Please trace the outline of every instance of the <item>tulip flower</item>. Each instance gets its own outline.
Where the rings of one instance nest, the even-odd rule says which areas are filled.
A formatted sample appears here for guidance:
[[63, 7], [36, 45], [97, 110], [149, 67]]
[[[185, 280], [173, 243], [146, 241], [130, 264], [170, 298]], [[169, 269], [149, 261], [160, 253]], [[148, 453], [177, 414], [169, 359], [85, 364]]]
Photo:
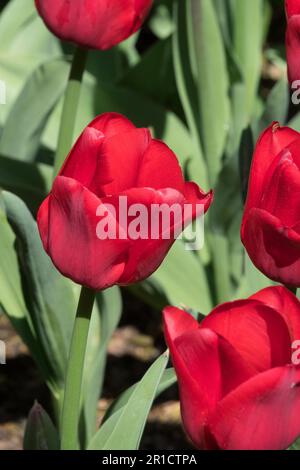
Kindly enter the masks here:
[[[84, 131], [74, 146], [60, 172], [55, 180], [50, 194], [40, 207], [38, 214], [38, 226], [44, 247], [54, 264], [61, 273], [78, 283], [95, 290], [104, 289], [115, 284], [127, 285], [144, 279], [154, 272], [161, 263], [174, 242], [175, 228], [183, 221], [182, 228], [199, 214], [197, 207], [202, 207], [204, 212], [208, 209], [212, 200], [212, 193], [205, 194], [195, 183], [186, 183], [175, 155], [164, 143], [152, 138], [148, 129], [139, 129], [123, 116], [112, 113], [107, 113], [96, 118]], [[184, 211], [179, 215], [180, 219], [171, 215], [169, 219], [169, 227], [163, 227], [152, 237], [152, 207], [172, 209], [173, 205], [182, 209], [186, 204], [191, 206], [190, 218], [184, 220]], [[125, 225], [129, 220], [135, 224], [134, 211], [146, 209], [146, 219], [142, 225], [140, 237], [131, 236]], [[125, 199], [128, 209], [128, 215], [119, 210]], [[104, 233], [106, 223], [109, 237]]]
[[286, 7], [287, 21], [286, 45], [286, 49], [288, 68], [288, 73], [290, 84], [300, 79], [300, 66], [299, 62], [300, 50], [300, 0], [285, 0]]
[[244, 450], [277, 450], [285, 449], [293, 443], [300, 434], [300, 367], [293, 364], [293, 344], [300, 339], [300, 304], [297, 298], [283, 286], [264, 289], [246, 300], [241, 300], [221, 305], [215, 309], [199, 324], [190, 314], [175, 307], [167, 307], [164, 311], [165, 336], [178, 379], [183, 422], [186, 430], [195, 445], [201, 449]]
[[104, 50], [111, 48], [126, 39], [134, 33], [140, 28], [148, 13], [152, 5], [153, 0], [55, 0], [35, 0], [37, 10], [47, 26], [56, 36], [63, 40], [70, 41], [80, 46]]
[[258, 142], [254, 154], [250, 174], [247, 199], [241, 229], [241, 235], [242, 241], [252, 261], [258, 269], [270, 278], [289, 286], [300, 287], [300, 150], [300, 134], [288, 127], [280, 127], [278, 123], [273, 123], [261, 136]]

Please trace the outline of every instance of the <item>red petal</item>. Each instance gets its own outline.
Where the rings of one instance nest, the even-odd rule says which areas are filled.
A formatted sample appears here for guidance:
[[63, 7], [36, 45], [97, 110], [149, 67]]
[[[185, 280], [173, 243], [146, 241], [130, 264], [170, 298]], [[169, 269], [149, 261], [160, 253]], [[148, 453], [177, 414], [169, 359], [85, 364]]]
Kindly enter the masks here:
[[298, 58], [300, 51], [300, 38], [299, 34], [300, 26], [300, 11], [298, 14], [289, 18], [287, 26], [286, 39], [286, 50], [288, 69], [288, 77], [291, 84], [296, 81], [300, 80], [300, 67], [299, 63]]
[[129, 1], [124, 5], [124, 0], [105, 1], [93, 0], [73, 0], [72, 2], [63, 0], [36, 0], [37, 9], [47, 25], [52, 32], [62, 39], [75, 42], [82, 46], [101, 49], [102, 50], [110, 48], [124, 40], [136, 31], [141, 25], [152, 4], [152, 0], [147, 0], [137, 2], [133, 0]]
[[286, 228], [282, 224], [280, 220], [262, 209], [252, 209], [249, 213], [245, 221], [244, 228], [242, 232], [242, 240], [252, 261], [256, 267], [272, 279], [283, 283], [284, 284], [298, 287], [300, 284], [300, 236], [295, 229]]
[[[219, 399], [252, 375], [239, 355], [226, 340], [218, 336], [213, 332], [207, 329], [195, 329], [195, 320], [190, 320], [187, 313], [174, 309], [172, 318], [170, 310], [164, 313], [164, 320], [166, 340], [170, 349], [172, 360], [177, 374], [180, 390], [182, 414], [185, 427], [191, 438], [198, 447], [205, 447], [210, 444], [206, 441], [205, 429], [209, 414], [214, 410]], [[181, 330], [187, 330], [184, 334], [174, 337], [175, 330], [178, 334]], [[191, 330], [187, 331], [190, 322]], [[178, 325], [174, 326], [178, 321]]]
[[215, 412], [209, 421], [209, 428], [221, 449], [228, 450], [284, 450], [294, 442], [300, 434], [300, 369], [292, 366], [272, 369], [257, 375], [241, 385], [227, 396], [219, 403]]
[[166, 331], [167, 339], [168, 343], [175, 341], [176, 338], [187, 332], [200, 329], [200, 325], [196, 319], [190, 314], [176, 307], [168, 306], [163, 311], [164, 320], [166, 327]]
[[135, 125], [131, 121], [121, 114], [117, 113], [109, 112], [111, 113], [104, 113], [98, 116], [90, 123], [89, 127], [93, 127], [103, 133], [106, 138], [112, 137], [118, 134], [129, 132], [136, 129]]
[[290, 336], [292, 341], [300, 339], [300, 303], [296, 296], [283, 286], [277, 286], [264, 289], [260, 291], [250, 298], [262, 302], [277, 311], [284, 319], [290, 332]]
[[289, 17], [293, 15], [300, 15], [300, 5], [299, 0], [285, 0], [285, 5], [287, 16]]
[[287, 127], [280, 127], [278, 123], [273, 123], [270, 127], [266, 129], [260, 137], [256, 146], [252, 162], [248, 189], [248, 193], [243, 220], [242, 231], [249, 212], [253, 207], [258, 207], [261, 196], [265, 186], [265, 181], [266, 175], [276, 156], [293, 141], [300, 139], [300, 134], [297, 132]]
[[176, 156], [167, 145], [160, 141], [156, 140], [152, 140], [143, 157], [138, 178], [138, 187], [150, 187], [156, 189], [172, 188], [182, 193], [184, 192], [184, 178]]
[[[292, 226], [299, 222], [300, 218], [300, 171], [293, 159], [292, 154], [288, 147], [275, 159], [274, 166], [275, 167], [270, 178], [267, 178], [265, 187], [263, 191], [262, 199], [259, 204], [260, 208], [265, 210], [279, 219], [284, 226]], [[298, 151], [299, 146], [298, 142], [296, 142]]]
[[96, 216], [96, 212], [101, 202], [96, 196], [76, 181], [59, 175], [55, 180], [52, 191], [47, 201], [41, 207], [38, 214], [38, 223], [42, 240], [46, 250], [56, 267], [62, 274], [76, 282], [96, 290], [100, 290], [113, 285], [117, 282], [124, 270], [128, 240], [98, 240], [96, 233], [96, 228], [99, 220]]
[[[193, 219], [199, 216], [199, 211], [197, 208], [197, 205], [201, 205], [203, 208], [203, 212], [201, 209], [200, 214], [201, 216], [204, 213], [206, 213], [213, 201], [214, 196], [213, 191], [206, 193], [194, 182], [186, 182], [184, 189], [184, 195], [187, 201], [187, 203], [193, 205], [192, 218]], [[186, 221], [190, 223], [190, 220]]]
[[[134, 208], [134, 204], [143, 205], [143, 210], [147, 211], [145, 219], [143, 222], [143, 227], [147, 227], [147, 234], [145, 234], [145, 239], [139, 238], [135, 240], [131, 240], [127, 263], [123, 273], [119, 281], [120, 284], [127, 284], [145, 279], [157, 269], [162, 262], [175, 240], [174, 237], [174, 228], [183, 225], [182, 214], [182, 209], [184, 201], [183, 195], [177, 191], [172, 189], [166, 189], [158, 191], [148, 188], [137, 188], [124, 192], [122, 195], [127, 197], [128, 207]], [[170, 208], [174, 205], [181, 210], [178, 217], [174, 218], [166, 218], [166, 228], [170, 230], [164, 231], [161, 222], [157, 227], [157, 232], [158, 240], [152, 236], [151, 231], [155, 225], [151, 219], [151, 210], [156, 207], [160, 208], [163, 204], [164, 209]], [[134, 221], [135, 217], [129, 217], [129, 229], [131, 221]], [[118, 204], [118, 199], [115, 203]]]
[[[151, 141], [151, 135], [147, 129], [135, 129], [128, 132], [115, 135], [109, 138], [104, 139], [100, 150], [98, 156], [100, 163], [98, 167], [99, 171], [95, 174], [93, 191], [100, 195], [110, 195], [117, 194], [131, 188], [140, 186], [139, 181], [142, 164], [144, 155]], [[150, 184], [148, 186], [153, 187]]]
[[94, 186], [94, 179], [97, 172], [102, 170], [99, 166], [103, 167], [103, 162], [100, 162], [98, 157], [100, 148], [104, 137], [103, 133], [96, 129], [90, 126], [88, 126], [83, 132], [73, 147], [71, 151], [59, 173], [59, 175], [75, 179], [83, 185], [89, 188]]
[[291, 362], [291, 340], [287, 326], [282, 317], [273, 309], [257, 301], [251, 300], [240, 300], [221, 305], [215, 309], [205, 318], [201, 324], [201, 328], [209, 328], [226, 339], [239, 353], [255, 374], [273, 367], [284, 365]]

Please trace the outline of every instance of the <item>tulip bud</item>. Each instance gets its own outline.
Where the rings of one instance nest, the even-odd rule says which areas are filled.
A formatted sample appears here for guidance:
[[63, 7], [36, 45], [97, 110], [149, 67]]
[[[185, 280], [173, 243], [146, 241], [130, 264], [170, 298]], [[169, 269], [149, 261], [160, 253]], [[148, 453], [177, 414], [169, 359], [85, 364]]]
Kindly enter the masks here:
[[102, 50], [109, 49], [123, 41], [133, 34], [140, 28], [148, 13], [154, 0], [71, 0], [35, 0], [37, 10], [47, 26], [60, 39], [73, 42], [79, 46], [98, 49]]

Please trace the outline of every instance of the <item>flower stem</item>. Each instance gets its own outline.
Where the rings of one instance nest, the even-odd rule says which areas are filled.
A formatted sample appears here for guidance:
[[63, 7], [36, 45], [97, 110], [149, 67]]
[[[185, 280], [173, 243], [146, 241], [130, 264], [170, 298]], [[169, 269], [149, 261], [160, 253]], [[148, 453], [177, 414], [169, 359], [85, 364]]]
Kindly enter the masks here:
[[80, 413], [82, 382], [85, 357], [90, 322], [95, 296], [95, 292], [87, 288], [83, 287], [82, 288], [77, 309], [70, 349], [66, 377], [63, 409], [62, 413], [61, 432], [61, 450], [74, 450], [78, 448], [78, 429]]
[[78, 47], [75, 51], [72, 64], [65, 96], [59, 133], [57, 150], [54, 165], [54, 177], [56, 176], [72, 146], [78, 106], [79, 102], [81, 86], [83, 76], [87, 60], [88, 50], [82, 49]]

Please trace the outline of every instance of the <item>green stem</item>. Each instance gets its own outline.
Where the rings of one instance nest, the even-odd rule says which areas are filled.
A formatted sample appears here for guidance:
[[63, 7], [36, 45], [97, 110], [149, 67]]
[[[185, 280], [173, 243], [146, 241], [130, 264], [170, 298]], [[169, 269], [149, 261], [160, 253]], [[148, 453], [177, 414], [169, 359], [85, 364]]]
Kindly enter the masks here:
[[74, 450], [78, 448], [78, 429], [80, 414], [82, 383], [84, 365], [90, 321], [95, 297], [95, 292], [87, 288], [82, 287], [76, 315], [71, 343], [66, 377], [64, 399], [61, 427], [61, 450]]
[[80, 96], [81, 85], [87, 59], [88, 50], [77, 48], [74, 54], [72, 65], [64, 101], [60, 127], [57, 148], [54, 165], [54, 177], [56, 176], [71, 148], [73, 143], [73, 136], [75, 127], [77, 112]]

